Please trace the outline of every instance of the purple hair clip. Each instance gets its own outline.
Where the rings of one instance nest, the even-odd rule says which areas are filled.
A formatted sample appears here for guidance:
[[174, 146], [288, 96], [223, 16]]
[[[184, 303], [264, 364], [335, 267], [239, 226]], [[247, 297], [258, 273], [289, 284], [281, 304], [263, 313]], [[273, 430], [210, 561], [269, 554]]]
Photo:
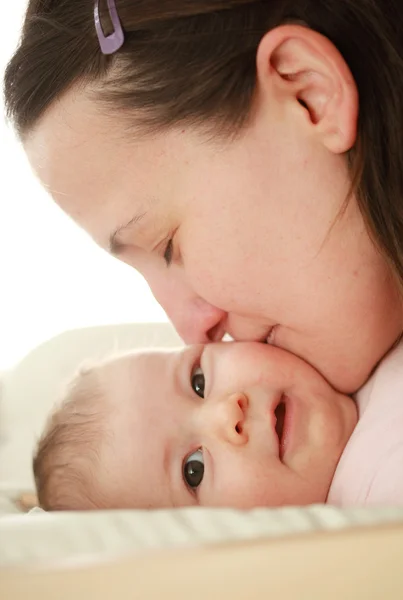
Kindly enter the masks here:
[[108, 36], [105, 36], [100, 20], [99, 9], [99, 4], [100, 0], [96, 0], [94, 10], [95, 26], [102, 53], [106, 55], [110, 55], [116, 53], [122, 46], [124, 42], [124, 33], [118, 14], [115, 2], [115, 0], [107, 0], [109, 13], [114, 29], [113, 33]]

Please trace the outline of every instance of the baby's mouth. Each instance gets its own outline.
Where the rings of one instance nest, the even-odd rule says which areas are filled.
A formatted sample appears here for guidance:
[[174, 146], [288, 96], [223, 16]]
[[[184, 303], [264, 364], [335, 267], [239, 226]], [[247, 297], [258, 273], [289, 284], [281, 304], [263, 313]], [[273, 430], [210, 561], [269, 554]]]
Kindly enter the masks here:
[[283, 433], [284, 435], [284, 427], [286, 412], [286, 406], [284, 396], [282, 396], [279, 403], [276, 408], [274, 412], [276, 420], [275, 430], [278, 437], [279, 443], [279, 454], [281, 460], [283, 456], [284, 446]]

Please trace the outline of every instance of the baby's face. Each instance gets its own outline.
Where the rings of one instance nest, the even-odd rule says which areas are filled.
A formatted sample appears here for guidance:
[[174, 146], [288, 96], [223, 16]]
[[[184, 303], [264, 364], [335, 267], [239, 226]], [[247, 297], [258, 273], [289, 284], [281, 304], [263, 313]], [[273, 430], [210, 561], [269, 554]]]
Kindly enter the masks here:
[[336, 466], [356, 423], [357, 417], [354, 401], [334, 391], [318, 373], [303, 361], [282, 350], [260, 343], [221, 343], [194, 346], [172, 351], [152, 351], [130, 355], [110, 363], [100, 370], [101, 388], [114, 407], [103, 446], [102, 455], [109, 495], [114, 495], [114, 505], [122, 507], [154, 508], [195, 505], [247, 508], [258, 506], [301, 505], [325, 501]]

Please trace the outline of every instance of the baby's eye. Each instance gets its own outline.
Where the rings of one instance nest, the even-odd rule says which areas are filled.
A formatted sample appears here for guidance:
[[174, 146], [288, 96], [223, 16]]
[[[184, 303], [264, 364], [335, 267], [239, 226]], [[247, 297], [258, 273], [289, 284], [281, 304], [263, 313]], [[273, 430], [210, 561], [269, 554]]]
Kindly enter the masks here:
[[193, 489], [197, 489], [202, 482], [204, 474], [204, 467], [203, 454], [202, 449], [200, 449], [188, 456], [184, 463], [183, 470], [183, 476], [186, 483], [189, 487]]
[[205, 382], [205, 378], [202, 369], [199, 367], [192, 371], [191, 378], [191, 386], [194, 391], [199, 397], [204, 398]]

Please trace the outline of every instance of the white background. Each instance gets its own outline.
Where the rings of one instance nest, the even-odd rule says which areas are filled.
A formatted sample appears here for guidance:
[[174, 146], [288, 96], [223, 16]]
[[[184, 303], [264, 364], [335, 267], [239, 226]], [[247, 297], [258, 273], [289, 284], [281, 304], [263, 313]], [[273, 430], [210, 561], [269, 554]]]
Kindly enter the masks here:
[[[135, 271], [106, 255], [55, 206], [31, 173], [22, 149], [4, 118], [3, 104], [0, 105], [0, 370], [11, 366], [36, 345], [66, 329], [83, 326], [134, 321], [165, 321], [165, 315], [151, 295], [145, 282]], [[26, 0], [8, 0], [1, 29], [0, 42], [0, 75], [2, 80], [6, 63], [17, 43]]]

